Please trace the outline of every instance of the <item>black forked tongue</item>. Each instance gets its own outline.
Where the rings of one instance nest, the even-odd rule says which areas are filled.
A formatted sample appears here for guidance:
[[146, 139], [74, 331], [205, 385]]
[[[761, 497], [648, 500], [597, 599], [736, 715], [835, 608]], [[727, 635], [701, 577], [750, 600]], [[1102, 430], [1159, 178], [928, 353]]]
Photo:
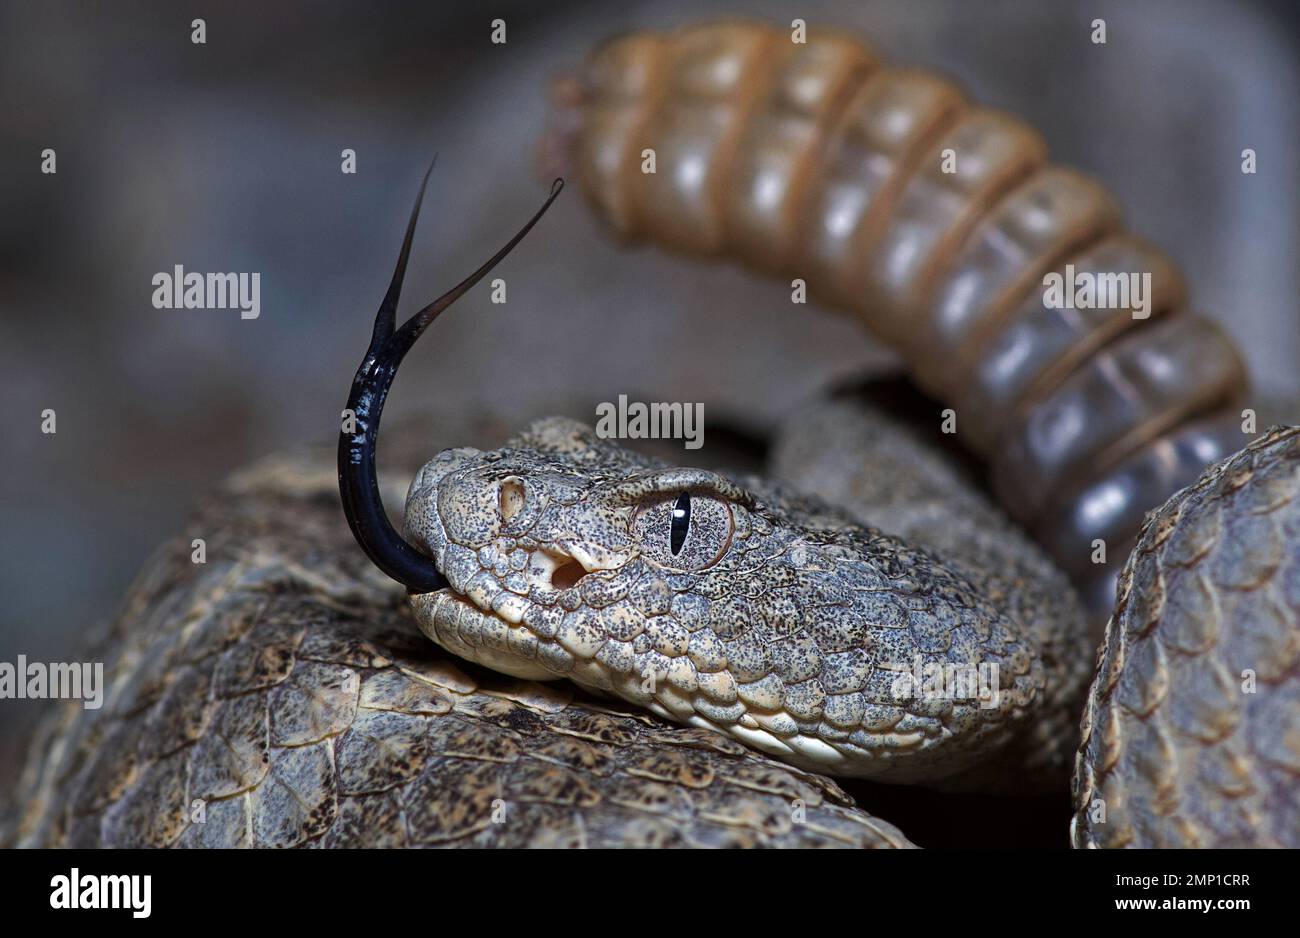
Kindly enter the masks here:
[[469, 290], [507, 256], [540, 219], [563, 188], [563, 180], [555, 179], [548, 199], [515, 236], [490, 259], [460, 283], [413, 315], [399, 329], [396, 325], [396, 311], [423, 196], [434, 163], [425, 173], [410, 217], [392, 281], [377, 314], [371, 343], [354, 379], [348, 403], [338, 451], [339, 488], [344, 511], [355, 538], [366, 554], [382, 571], [415, 593], [433, 592], [449, 585], [430, 559], [404, 540], [389, 522], [379, 494], [375, 458], [377, 435], [382, 409], [398, 367], [414, 343], [439, 314]]

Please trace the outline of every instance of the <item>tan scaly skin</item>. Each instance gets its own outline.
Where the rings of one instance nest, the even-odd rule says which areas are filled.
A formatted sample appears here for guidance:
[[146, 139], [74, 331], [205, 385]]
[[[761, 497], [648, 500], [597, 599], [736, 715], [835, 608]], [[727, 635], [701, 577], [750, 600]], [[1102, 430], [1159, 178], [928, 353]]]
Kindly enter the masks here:
[[1083, 738], [1075, 781], [1076, 816], [1070, 828], [1076, 847], [1300, 847], [1300, 514], [1300, 427], [1270, 429], [1249, 447], [1207, 470], [1200, 479], [1148, 516], [1137, 545], [1124, 568], [1115, 612], [1110, 622], [1083, 721]]

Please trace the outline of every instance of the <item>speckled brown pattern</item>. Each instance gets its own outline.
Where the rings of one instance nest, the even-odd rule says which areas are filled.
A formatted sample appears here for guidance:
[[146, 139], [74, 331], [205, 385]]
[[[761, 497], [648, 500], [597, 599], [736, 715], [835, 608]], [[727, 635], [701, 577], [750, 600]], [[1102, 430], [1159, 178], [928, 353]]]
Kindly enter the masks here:
[[1083, 738], [1075, 778], [1076, 815], [1071, 828], [1075, 846], [1185, 847], [1300, 846], [1300, 536], [1300, 427], [1274, 428], [1244, 450], [1207, 470], [1200, 480], [1148, 516], [1139, 543], [1122, 572], [1120, 593], [1083, 720]]
[[[7, 844], [91, 846], [636, 846], [911, 846], [898, 829], [861, 811], [833, 782], [784, 766], [719, 735], [670, 725], [657, 718], [575, 697], [570, 684], [542, 685], [500, 677], [459, 664], [420, 635], [398, 588], [374, 570], [353, 542], [339, 510], [331, 453], [272, 460], [243, 473], [199, 509], [184, 534], [149, 561], [102, 644], [108, 690], [103, 710], [86, 711], [76, 702], [61, 702], [41, 729], [0, 842]], [[190, 563], [192, 537], [207, 539], [207, 564]], [[194, 800], [205, 800], [204, 823], [192, 823]]]
[[1078, 719], [1096, 659], [1086, 614], [1070, 582], [1045, 553], [1005, 515], [967, 474], [967, 466], [925, 437], [916, 426], [857, 400], [830, 400], [801, 407], [781, 425], [770, 467], [773, 476], [817, 493], [854, 516], [910, 544], [938, 552], [946, 562], [1025, 627], [1031, 643], [1039, 649], [1050, 676], [1029, 731], [1020, 735], [1006, 759], [987, 763], [985, 773], [967, 773], [946, 786], [1012, 788], [1019, 792], [1062, 786], [1072, 769], [1078, 738]]

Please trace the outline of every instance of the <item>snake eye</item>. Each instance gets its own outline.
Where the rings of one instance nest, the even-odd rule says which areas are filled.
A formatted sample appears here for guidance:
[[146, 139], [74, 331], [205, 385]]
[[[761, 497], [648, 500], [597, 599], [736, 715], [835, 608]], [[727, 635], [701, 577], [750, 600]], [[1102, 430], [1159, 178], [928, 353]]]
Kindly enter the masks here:
[[691, 506], [689, 494], [684, 492], [678, 498], [673, 508], [670, 531], [670, 549], [673, 556], [679, 555], [684, 544], [689, 528]]
[[633, 520], [633, 534], [646, 558], [654, 564], [671, 570], [688, 572], [706, 569], [718, 561], [729, 547], [733, 525], [731, 510], [726, 502], [705, 496], [694, 496], [684, 491], [673, 500], [667, 499], [646, 505], [637, 512]]

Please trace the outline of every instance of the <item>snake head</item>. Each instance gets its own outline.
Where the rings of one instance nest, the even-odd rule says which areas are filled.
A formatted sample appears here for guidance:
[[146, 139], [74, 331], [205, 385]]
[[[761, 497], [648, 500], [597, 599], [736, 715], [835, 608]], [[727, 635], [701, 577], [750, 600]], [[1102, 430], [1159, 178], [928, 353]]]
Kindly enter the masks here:
[[[536, 423], [498, 450], [449, 449], [438, 455], [414, 479], [406, 502], [406, 534], [446, 577], [447, 588], [410, 597], [422, 632], [451, 652], [500, 671], [531, 679], [570, 678], [580, 685], [628, 700], [670, 719], [720, 732], [811, 770], [903, 781], [934, 778], [936, 764], [956, 773], [1013, 737], [1044, 686], [1043, 666], [1013, 623], [940, 558], [859, 525], [822, 503], [754, 481], [666, 465], [602, 439], [581, 423], [554, 418]], [[951, 694], [964, 669], [966, 694]]]

